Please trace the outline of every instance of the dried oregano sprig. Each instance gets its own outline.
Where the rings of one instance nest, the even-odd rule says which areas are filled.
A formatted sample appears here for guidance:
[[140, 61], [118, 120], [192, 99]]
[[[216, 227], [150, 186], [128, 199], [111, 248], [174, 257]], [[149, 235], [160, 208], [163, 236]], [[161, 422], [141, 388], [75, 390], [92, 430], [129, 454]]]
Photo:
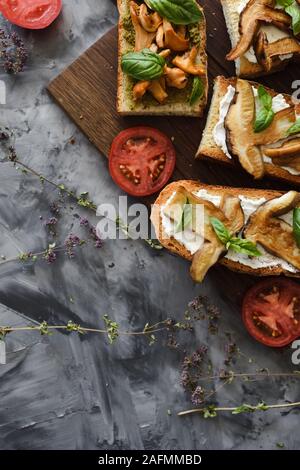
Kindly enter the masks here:
[[174, 326], [172, 320], [168, 319], [153, 325], [146, 324], [143, 331], [134, 332], [132, 331], [121, 331], [118, 323], [112, 320], [108, 315], [104, 315], [103, 318], [105, 328], [101, 329], [84, 327], [71, 321], [69, 321], [67, 325], [50, 325], [45, 321], [38, 325], [34, 326], [20, 326], [16, 327], [4, 326], [0, 326], [0, 340], [4, 341], [8, 334], [27, 331], [34, 331], [39, 332], [42, 336], [51, 335], [56, 331], [66, 331], [71, 333], [74, 332], [81, 334], [93, 333], [97, 334], [106, 335], [110, 344], [115, 343], [120, 336], [142, 336], [149, 339], [149, 344], [153, 345], [156, 340], [155, 334], [168, 330]]
[[201, 414], [205, 419], [209, 418], [213, 418], [217, 417], [220, 412], [229, 412], [233, 415], [236, 415], [246, 413], [253, 413], [259, 411], [268, 411], [274, 409], [280, 409], [300, 407], [300, 402], [287, 403], [281, 404], [277, 404], [269, 405], [263, 402], [261, 402], [256, 405], [243, 404], [239, 406], [235, 407], [226, 407], [211, 405], [207, 407], [203, 408], [189, 410], [178, 413], [178, 416], [185, 416], [193, 414]]
[[[10, 144], [11, 132], [7, 129], [2, 130], [0, 127], [0, 140], [6, 144], [7, 150], [6, 160], [11, 161], [14, 165], [16, 169], [21, 169], [23, 174], [30, 174], [38, 178], [42, 184], [47, 183], [55, 188], [63, 195], [65, 195], [75, 201], [78, 206], [96, 212], [97, 206], [93, 201], [89, 199], [89, 192], [83, 192], [78, 195], [72, 190], [67, 187], [63, 184], [59, 184], [51, 180], [38, 172], [34, 169], [19, 160], [14, 147]], [[125, 233], [128, 239], [132, 238], [130, 234], [129, 227], [124, 223], [120, 217], [117, 217], [116, 220], [110, 220], [117, 225], [118, 229]], [[163, 247], [157, 240], [148, 239], [144, 239], [145, 243], [153, 249], [162, 251]]]
[[28, 52], [22, 39], [14, 32], [10, 33], [1, 28], [0, 29], [0, 63], [2, 63], [5, 72], [12, 74], [16, 74], [23, 71], [25, 65], [28, 57]]

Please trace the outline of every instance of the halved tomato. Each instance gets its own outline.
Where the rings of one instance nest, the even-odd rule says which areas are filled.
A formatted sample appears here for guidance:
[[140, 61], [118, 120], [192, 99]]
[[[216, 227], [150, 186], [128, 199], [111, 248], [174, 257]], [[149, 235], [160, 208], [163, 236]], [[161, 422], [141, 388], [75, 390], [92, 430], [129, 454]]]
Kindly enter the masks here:
[[258, 283], [251, 288], [244, 297], [242, 310], [243, 320], [248, 331], [254, 338], [265, 345], [273, 347], [282, 347], [288, 345], [300, 336], [300, 285], [293, 281], [279, 278], [271, 278]]
[[62, 8], [62, 0], [0, 0], [0, 11], [8, 21], [21, 27], [29, 29], [42, 29], [48, 27], [58, 16]]
[[134, 127], [122, 131], [114, 140], [111, 147], [109, 158], [109, 167], [112, 178], [119, 187], [129, 194], [135, 196], [148, 196], [157, 192], [164, 187], [171, 177], [175, 167], [176, 155], [174, 147], [170, 139], [164, 134], [156, 129], [148, 127]]

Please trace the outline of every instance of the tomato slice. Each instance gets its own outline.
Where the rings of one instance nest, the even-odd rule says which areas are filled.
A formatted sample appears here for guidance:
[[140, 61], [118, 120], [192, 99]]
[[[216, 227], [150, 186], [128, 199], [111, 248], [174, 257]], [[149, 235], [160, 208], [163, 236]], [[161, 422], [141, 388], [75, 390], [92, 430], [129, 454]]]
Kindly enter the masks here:
[[244, 298], [242, 310], [243, 320], [248, 331], [256, 340], [268, 346], [275, 347], [282, 347], [288, 345], [300, 336], [300, 285], [293, 281], [285, 279], [267, 279], [253, 286], [246, 294]]
[[62, 8], [62, 0], [0, 0], [0, 11], [8, 21], [24, 28], [33, 29], [42, 29], [48, 27], [58, 16]]
[[148, 127], [134, 127], [122, 131], [114, 140], [111, 147], [109, 158], [109, 167], [112, 178], [119, 187], [129, 194], [135, 196], [148, 196], [157, 192], [163, 188], [172, 176], [175, 167], [176, 159], [176, 155], [174, 147], [170, 139], [164, 134], [156, 129]]

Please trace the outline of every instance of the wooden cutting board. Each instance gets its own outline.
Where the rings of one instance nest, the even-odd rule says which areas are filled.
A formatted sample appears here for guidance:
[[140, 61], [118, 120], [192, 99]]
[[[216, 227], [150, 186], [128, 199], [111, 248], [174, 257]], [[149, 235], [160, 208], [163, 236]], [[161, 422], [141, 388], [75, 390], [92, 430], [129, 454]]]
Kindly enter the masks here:
[[[198, 179], [208, 183], [235, 186], [286, 188], [281, 184], [267, 180], [256, 184], [248, 175], [242, 173], [239, 169], [224, 167], [214, 163], [203, 162], [193, 159], [199, 144], [206, 119], [194, 118], [166, 117], [131, 117], [121, 118], [116, 112], [117, 46], [117, 28], [115, 27], [99, 40], [71, 65], [49, 84], [48, 90], [58, 103], [98, 149], [103, 154], [107, 156], [112, 140], [122, 129], [136, 125], [150, 125], [158, 128], [174, 139], [174, 143], [177, 150], [177, 163], [174, 179]], [[214, 77], [221, 74], [227, 76], [231, 76], [235, 74], [233, 63], [226, 62], [225, 55], [230, 49], [230, 43], [221, 6], [219, 0], [201, 0], [207, 20], [207, 48], [209, 59], [210, 95]], [[291, 65], [284, 71], [259, 81], [281, 92], [292, 93], [292, 82], [299, 77], [297, 65]]]

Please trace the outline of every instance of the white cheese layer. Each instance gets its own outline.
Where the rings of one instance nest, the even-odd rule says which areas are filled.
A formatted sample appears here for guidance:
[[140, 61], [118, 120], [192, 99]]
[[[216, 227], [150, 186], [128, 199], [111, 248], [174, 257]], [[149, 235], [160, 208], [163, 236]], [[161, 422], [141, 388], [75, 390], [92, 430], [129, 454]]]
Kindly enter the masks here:
[[213, 131], [213, 137], [215, 142], [222, 150], [228, 158], [232, 158], [228, 150], [226, 140], [225, 119], [228, 113], [230, 106], [235, 94], [235, 89], [233, 86], [229, 85], [226, 93], [220, 102], [219, 113], [219, 120], [215, 127]]
[[[273, 43], [281, 39], [289, 37], [289, 34], [286, 32], [281, 30], [275, 26], [271, 25], [263, 24], [259, 29], [266, 34], [268, 42]], [[253, 47], [251, 46], [248, 51], [243, 56], [250, 62], [254, 64], [258, 63]], [[250, 0], [241, 0], [238, 4], [236, 12], [240, 15]], [[279, 55], [280, 61], [289, 60], [293, 57], [293, 54], [286, 54], [282, 55]]]
[[[279, 266], [285, 270], [293, 273], [297, 273], [297, 269], [285, 261], [267, 252], [262, 246], [258, 245], [259, 250], [263, 253], [262, 256], [251, 258], [249, 256], [234, 252], [231, 250], [224, 256], [228, 259], [250, 267], [253, 269], [269, 268]], [[164, 215], [163, 211], [165, 207], [164, 205], [161, 209], [161, 214], [162, 226], [166, 235], [169, 237], [173, 237], [178, 241], [193, 255], [203, 246], [203, 237], [199, 235], [198, 238], [194, 238], [196, 234], [191, 238], [190, 230], [184, 230], [183, 232], [175, 233], [175, 228], [174, 223]], [[241, 204], [245, 217], [245, 223], [261, 204], [267, 201], [265, 198], [260, 198], [256, 199], [246, 197], [241, 195], [240, 198]], [[194, 194], [203, 199], [208, 200], [217, 206], [219, 206], [221, 201], [221, 196], [210, 194], [207, 190], [203, 189]], [[292, 217], [292, 212], [291, 212], [282, 217], [287, 223], [291, 223]], [[167, 202], [166, 206], [170, 203], [176, 192], [174, 192]]]

